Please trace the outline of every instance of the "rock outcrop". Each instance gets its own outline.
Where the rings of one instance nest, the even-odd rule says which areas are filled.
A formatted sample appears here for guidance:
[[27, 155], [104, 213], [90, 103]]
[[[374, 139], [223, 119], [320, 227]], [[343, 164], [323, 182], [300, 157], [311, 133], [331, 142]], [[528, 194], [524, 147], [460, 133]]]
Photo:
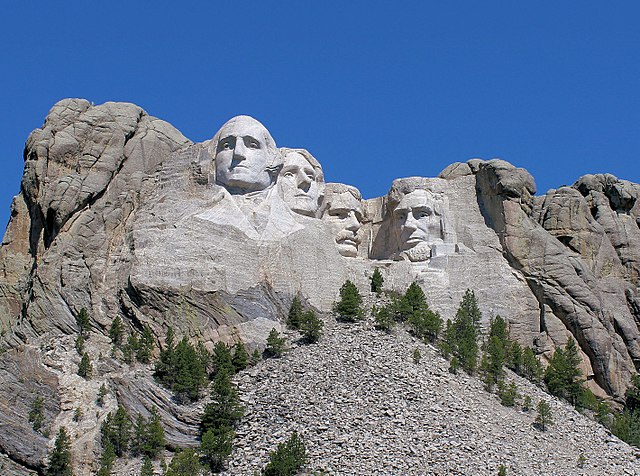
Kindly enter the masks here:
[[[280, 326], [295, 294], [321, 312], [328, 312], [346, 278], [365, 291], [374, 268], [381, 270], [387, 290], [403, 291], [413, 280], [422, 286], [431, 307], [451, 319], [466, 288], [474, 289], [486, 321], [498, 313], [508, 321], [512, 336], [546, 358], [573, 336], [581, 349], [587, 383], [596, 394], [621, 399], [640, 362], [640, 226], [639, 186], [608, 175], [584, 176], [576, 184], [538, 195], [531, 174], [504, 161], [475, 159], [447, 167], [438, 178], [410, 177], [394, 181], [387, 196], [364, 200], [354, 186], [325, 184], [321, 163], [304, 149], [279, 148], [262, 123], [243, 115], [228, 121], [209, 142], [192, 143], [173, 127], [131, 104], [111, 103], [96, 106], [77, 98], [55, 104], [41, 129], [34, 130], [26, 142], [24, 176], [0, 250], [0, 329], [4, 351], [0, 356], [0, 368], [9, 384], [0, 390], [3, 403], [22, 395], [22, 404], [0, 406], [0, 451], [31, 469], [43, 466], [43, 436], [30, 430], [26, 418], [30, 394], [44, 395], [50, 429], [71, 423], [74, 397], [90, 405], [101, 382], [131, 411], [144, 413], [158, 407], [172, 447], [195, 442], [194, 416], [172, 402], [169, 394], [154, 383], [148, 370], [130, 370], [109, 357], [108, 327], [118, 315], [132, 334], [148, 325], [161, 347], [169, 329], [212, 347], [214, 343], [243, 341], [253, 348], [261, 348], [269, 331]], [[78, 358], [72, 345], [78, 330], [75, 318], [83, 307], [89, 311], [92, 329], [86, 347], [100, 370], [91, 384], [73, 380]], [[82, 429], [82, 449], [74, 448], [90, 462], [96, 459], [97, 429], [116, 399]], [[38, 388], [29, 383], [37, 375]]]

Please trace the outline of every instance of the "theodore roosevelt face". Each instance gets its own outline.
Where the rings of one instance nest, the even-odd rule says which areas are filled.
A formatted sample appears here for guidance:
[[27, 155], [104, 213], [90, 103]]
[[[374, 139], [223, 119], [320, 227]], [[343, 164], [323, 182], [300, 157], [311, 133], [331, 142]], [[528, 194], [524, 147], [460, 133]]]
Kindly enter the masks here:
[[322, 220], [326, 222], [334, 236], [337, 247], [340, 254], [347, 257], [356, 257], [361, 239], [357, 232], [361, 229], [362, 217], [362, 210], [360, 202], [350, 191], [346, 190], [341, 193], [332, 193], [326, 192], [325, 201], [327, 204], [322, 216]]
[[216, 182], [232, 192], [239, 193], [246, 193], [267, 189], [273, 182], [273, 178], [267, 169], [272, 163], [276, 154], [274, 142], [266, 128], [259, 121], [247, 116], [238, 116], [227, 122], [218, 133], [219, 138], [216, 146], [215, 157]]

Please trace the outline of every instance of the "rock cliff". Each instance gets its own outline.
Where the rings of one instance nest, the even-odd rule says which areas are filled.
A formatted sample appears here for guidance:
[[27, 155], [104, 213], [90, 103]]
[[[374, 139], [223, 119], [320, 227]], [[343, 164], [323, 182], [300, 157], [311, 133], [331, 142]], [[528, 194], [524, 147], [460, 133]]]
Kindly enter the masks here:
[[[530, 173], [501, 160], [474, 160], [449, 166], [436, 178], [413, 177], [395, 180], [386, 196], [364, 200], [353, 186], [324, 183], [320, 162], [303, 149], [279, 149], [262, 124], [243, 115], [230, 121], [209, 141], [194, 144], [173, 127], [131, 104], [111, 103], [95, 106], [82, 99], [66, 99], [53, 106], [42, 128], [33, 131], [26, 142], [21, 190], [12, 203], [11, 217], [0, 250], [0, 325], [3, 349], [0, 362], [4, 385], [0, 390], [0, 450], [27, 467], [40, 468], [45, 455], [44, 438], [31, 430], [27, 419], [29, 396], [37, 393], [45, 398], [45, 414], [54, 429], [71, 421], [75, 401], [91, 402], [101, 382], [130, 410], [147, 412], [160, 406], [170, 446], [189, 444], [197, 432], [192, 417], [144, 372], [125, 370], [109, 356], [108, 328], [118, 315], [132, 333], [148, 325], [161, 346], [168, 330], [202, 341], [209, 349], [216, 341], [241, 342], [261, 348], [270, 329], [279, 327], [295, 294], [320, 311], [329, 312], [343, 282], [350, 278], [363, 291], [375, 267], [383, 273], [386, 289], [402, 291], [414, 280], [422, 286], [431, 307], [451, 319], [466, 288], [474, 289], [486, 320], [497, 313], [508, 321], [512, 336], [546, 358], [572, 335], [580, 346], [587, 383], [596, 394], [620, 399], [640, 364], [640, 299], [638, 281], [640, 266], [640, 186], [609, 175], [587, 175], [572, 185], [538, 196]], [[90, 311], [92, 330], [86, 349], [99, 365], [98, 378], [87, 383], [75, 375], [78, 357], [72, 345], [78, 330], [75, 318], [83, 307]], [[96, 432], [100, 422], [115, 405], [115, 399], [97, 413], [77, 451], [90, 462], [96, 458]]]

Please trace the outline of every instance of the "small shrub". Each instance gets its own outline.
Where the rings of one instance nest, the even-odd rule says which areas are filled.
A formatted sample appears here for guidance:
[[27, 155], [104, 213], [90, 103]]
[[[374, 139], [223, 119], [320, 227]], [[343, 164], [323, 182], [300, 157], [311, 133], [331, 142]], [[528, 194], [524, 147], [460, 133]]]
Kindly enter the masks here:
[[293, 299], [289, 310], [287, 319], [286, 324], [289, 329], [296, 330], [300, 329], [300, 326], [302, 322], [303, 313], [303, 309], [302, 304], [300, 298], [296, 295]]
[[82, 334], [78, 335], [75, 341], [75, 348], [79, 355], [82, 355], [84, 352], [84, 348], [85, 340], [84, 336]]
[[295, 430], [286, 442], [279, 444], [275, 452], [271, 453], [269, 462], [262, 471], [263, 476], [294, 476], [304, 465], [306, 461], [306, 450], [303, 442]]
[[498, 476], [507, 476], [507, 468], [505, 465], [501, 464], [498, 469]]
[[370, 279], [371, 292], [378, 294], [382, 293], [382, 288], [384, 279], [378, 268], [376, 267]]
[[372, 314], [374, 318], [374, 324], [377, 329], [387, 332], [390, 332], [396, 323], [392, 309], [390, 304], [388, 304], [383, 306], [378, 309], [374, 307], [372, 310]]
[[585, 466], [586, 462], [586, 458], [584, 454], [584, 453], [581, 452], [579, 456], [578, 455], [577, 466], [578, 468], [583, 469]]
[[104, 397], [107, 395], [108, 391], [104, 383], [103, 383], [99, 389], [99, 390], [96, 397], [96, 403], [101, 407], [103, 406], [104, 402]]
[[498, 383], [498, 395], [500, 398], [502, 405], [509, 407], [513, 407], [515, 404], [518, 397], [517, 386], [514, 381], [511, 381], [508, 386], [504, 384], [504, 381], [500, 380]]
[[522, 410], [526, 412], [530, 411], [532, 407], [532, 400], [530, 396], [528, 395], [527, 394], [524, 398], [522, 405]]
[[422, 355], [419, 349], [420, 348], [415, 348], [412, 354], [412, 357], [415, 364], [419, 364], [421, 359]]
[[302, 320], [300, 325], [300, 329], [302, 333], [304, 340], [308, 343], [314, 343], [318, 341], [322, 335], [323, 331], [322, 331], [324, 324], [322, 320], [318, 318], [313, 310], [309, 310], [303, 313]]
[[338, 319], [349, 322], [354, 322], [360, 319], [364, 316], [364, 312], [362, 308], [362, 298], [356, 286], [348, 279], [342, 286], [340, 290], [340, 300], [334, 304], [333, 310]]
[[32, 425], [33, 431], [38, 431], [41, 429], [45, 419], [44, 408], [44, 398], [41, 396], [39, 396], [34, 399], [31, 406], [31, 409], [28, 416], [28, 420]]
[[537, 406], [537, 415], [534, 423], [536, 427], [542, 431], [546, 431], [548, 426], [553, 423], [552, 416], [551, 408], [549, 404], [545, 400], [541, 400]]

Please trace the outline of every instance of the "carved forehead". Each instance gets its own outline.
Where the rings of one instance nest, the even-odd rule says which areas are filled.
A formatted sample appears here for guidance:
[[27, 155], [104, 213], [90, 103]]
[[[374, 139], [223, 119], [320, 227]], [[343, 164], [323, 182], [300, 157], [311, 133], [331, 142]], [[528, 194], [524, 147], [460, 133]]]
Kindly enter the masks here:
[[411, 209], [428, 206], [429, 205], [434, 205], [436, 200], [434, 195], [430, 192], [426, 190], [416, 190], [404, 195], [401, 199], [396, 208], [396, 210], [401, 209]]
[[274, 144], [273, 139], [265, 126], [255, 119], [249, 116], [236, 116], [225, 123], [220, 129], [216, 135], [219, 140], [231, 136], [250, 136], [262, 141], [270, 145]]
[[283, 157], [284, 163], [283, 171], [289, 165], [308, 166], [308, 165], [312, 167], [316, 175], [316, 182], [324, 182], [324, 177], [321, 165], [306, 149], [299, 149], [281, 148], [280, 151]]

